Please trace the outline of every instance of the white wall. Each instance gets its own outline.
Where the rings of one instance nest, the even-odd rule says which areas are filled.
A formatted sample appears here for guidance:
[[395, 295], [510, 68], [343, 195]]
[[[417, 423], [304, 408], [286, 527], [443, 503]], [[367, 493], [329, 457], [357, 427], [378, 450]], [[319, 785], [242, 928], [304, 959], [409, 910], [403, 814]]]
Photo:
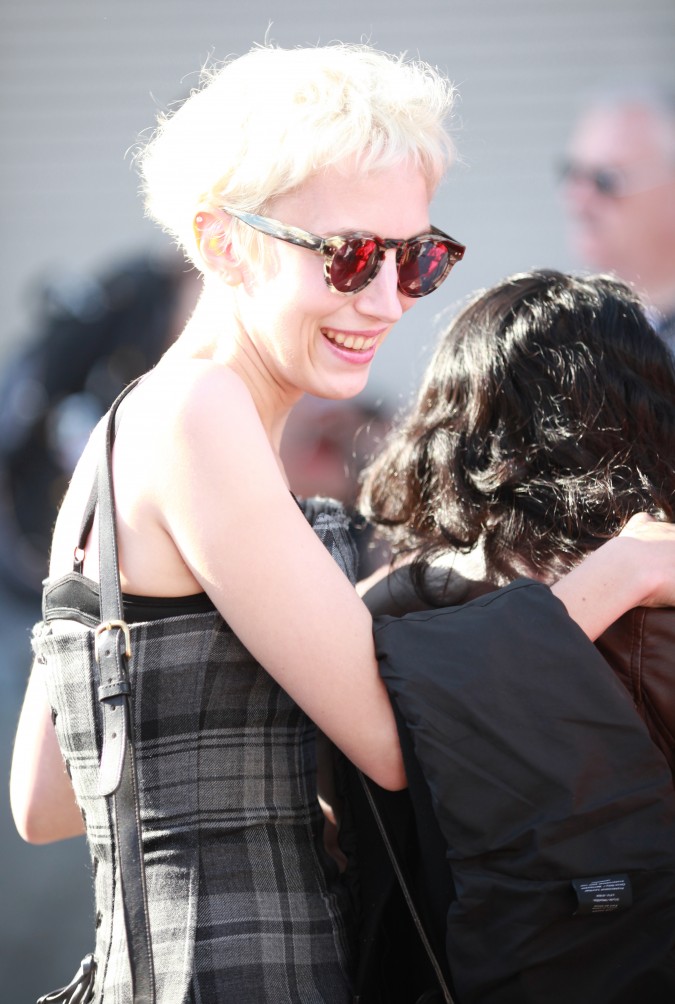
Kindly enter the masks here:
[[2, 236], [0, 362], [16, 340], [29, 337], [37, 284], [48, 273], [85, 269], [97, 271], [130, 252], [165, 240], [143, 216], [128, 151], [141, 130], [153, 125], [155, 110], [184, 95], [204, 59], [240, 53], [264, 37], [270, 22], [272, 39], [283, 45], [367, 40], [390, 51], [406, 50], [444, 68], [460, 89], [458, 145], [463, 159], [437, 197], [433, 221], [469, 245], [466, 258], [439, 293], [415, 307], [383, 350], [373, 384], [376, 392], [408, 391], [432, 339], [436, 313], [449, 310], [467, 292], [520, 268], [541, 265], [570, 266], [555, 189], [553, 169], [583, 93], [604, 81], [652, 76], [675, 84], [675, 1], [664, 0], [390, 0], [187, 0], [4, 0], [0, 9], [0, 213]]

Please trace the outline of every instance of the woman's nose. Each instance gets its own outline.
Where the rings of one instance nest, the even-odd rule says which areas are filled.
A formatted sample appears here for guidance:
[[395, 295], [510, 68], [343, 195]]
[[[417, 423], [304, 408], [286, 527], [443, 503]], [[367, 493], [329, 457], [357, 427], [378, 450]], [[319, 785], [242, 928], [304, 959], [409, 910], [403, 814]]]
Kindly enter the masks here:
[[399, 319], [410, 303], [398, 289], [398, 273], [394, 249], [386, 252], [379, 271], [370, 284], [355, 297], [355, 306], [359, 312], [375, 317], [389, 324], [393, 323]]

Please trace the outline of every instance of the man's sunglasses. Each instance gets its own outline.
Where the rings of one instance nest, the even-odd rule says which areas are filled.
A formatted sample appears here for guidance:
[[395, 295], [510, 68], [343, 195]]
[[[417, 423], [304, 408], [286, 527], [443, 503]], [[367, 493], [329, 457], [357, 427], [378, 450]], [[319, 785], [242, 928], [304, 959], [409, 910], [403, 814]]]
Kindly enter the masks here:
[[644, 178], [631, 177], [614, 168], [593, 168], [584, 166], [571, 161], [564, 161], [559, 168], [559, 178], [562, 183], [577, 184], [582, 183], [592, 186], [596, 193], [609, 198], [620, 198], [650, 190], [666, 183], [666, 179], [661, 171], [657, 177]]
[[395, 249], [399, 289], [405, 296], [417, 298], [429, 294], [443, 282], [456, 262], [464, 256], [466, 247], [433, 226], [429, 232], [406, 240], [382, 239], [374, 235], [359, 232], [322, 238], [298, 228], [282, 224], [276, 220], [222, 206], [225, 212], [262, 233], [321, 254], [324, 258], [324, 279], [331, 290], [346, 294], [355, 294], [369, 285], [379, 272], [387, 250]]

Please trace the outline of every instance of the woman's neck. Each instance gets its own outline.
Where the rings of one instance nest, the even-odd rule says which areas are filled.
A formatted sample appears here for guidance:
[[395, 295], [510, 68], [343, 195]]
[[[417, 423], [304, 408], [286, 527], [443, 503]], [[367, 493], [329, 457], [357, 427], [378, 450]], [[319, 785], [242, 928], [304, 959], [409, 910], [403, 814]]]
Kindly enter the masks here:
[[238, 318], [235, 299], [230, 288], [222, 283], [207, 279], [196, 306], [182, 333], [166, 354], [167, 361], [180, 363], [189, 359], [205, 359], [227, 366], [235, 372], [249, 389], [269, 439], [277, 454], [287, 415], [303, 394], [300, 390], [286, 386], [282, 387], [269, 370]]

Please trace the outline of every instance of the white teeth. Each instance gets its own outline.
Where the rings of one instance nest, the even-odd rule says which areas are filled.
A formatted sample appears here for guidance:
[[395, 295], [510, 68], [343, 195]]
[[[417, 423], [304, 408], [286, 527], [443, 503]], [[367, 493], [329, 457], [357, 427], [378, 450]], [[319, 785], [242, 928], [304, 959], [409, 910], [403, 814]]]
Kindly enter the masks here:
[[366, 347], [370, 348], [375, 342], [376, 338], [369, 338], [362, 336], [346, 335], [340, 332], [334, 332], [330, 330], [323, 330], [324, 335], [338, 344], [348, 349], [352, 349], [358, 351]]

